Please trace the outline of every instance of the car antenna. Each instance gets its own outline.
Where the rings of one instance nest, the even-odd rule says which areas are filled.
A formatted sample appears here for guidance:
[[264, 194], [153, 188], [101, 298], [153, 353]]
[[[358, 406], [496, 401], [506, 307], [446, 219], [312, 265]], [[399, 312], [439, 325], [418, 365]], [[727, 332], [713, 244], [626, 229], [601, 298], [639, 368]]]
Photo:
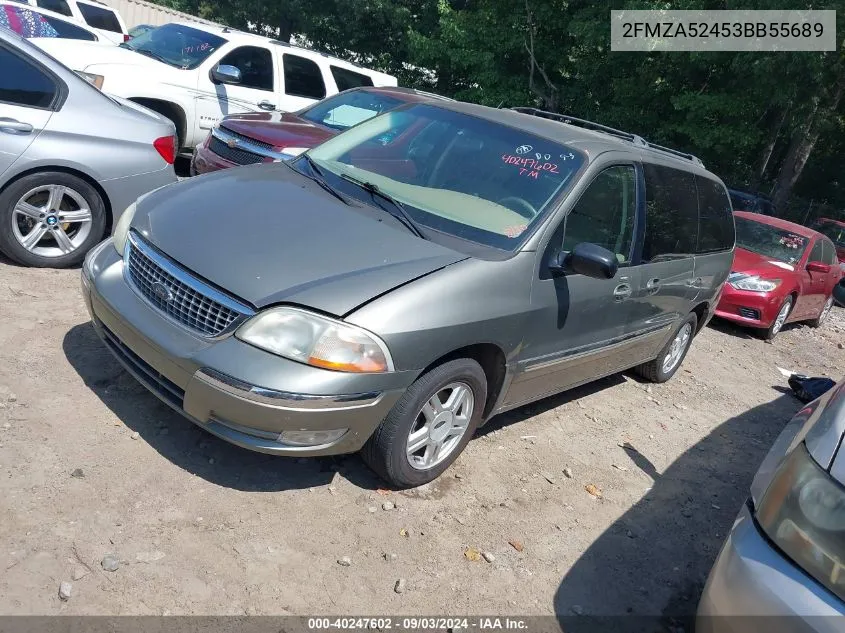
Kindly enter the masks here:
[[497, 109], [501, 109], [504, 103], [504, 100], [503, 100], [497, 105]]

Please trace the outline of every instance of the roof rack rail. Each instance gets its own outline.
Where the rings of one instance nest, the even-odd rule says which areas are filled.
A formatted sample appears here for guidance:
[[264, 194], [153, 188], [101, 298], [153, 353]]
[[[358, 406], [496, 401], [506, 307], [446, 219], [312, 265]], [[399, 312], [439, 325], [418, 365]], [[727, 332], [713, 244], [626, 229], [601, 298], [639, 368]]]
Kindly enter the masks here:
[[587, 129], [607, 134], [630, 141], [636, 146], [646, 149], [650, 149], [686, 159], [702, 167], [704, 166], [701, 160], [694, 155], [651, 143], [637, 135], [593, 122], [563, 114], [546, 111], [532, 107], [512, 107], [511, 110], [522, 113], [557, 121], [566, 124], [575, 125]]

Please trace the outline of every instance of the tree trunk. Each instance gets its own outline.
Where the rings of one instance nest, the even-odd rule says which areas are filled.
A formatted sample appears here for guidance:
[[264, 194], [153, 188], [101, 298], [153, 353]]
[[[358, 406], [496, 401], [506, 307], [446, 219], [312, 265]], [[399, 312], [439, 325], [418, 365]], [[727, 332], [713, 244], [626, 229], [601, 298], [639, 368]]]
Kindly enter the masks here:
[[289, 19], [288, 16], [283, 15], [279, 20], [278, 27], [279, 32], [278, 36], [278, 40], [289, 43], [292, 35], [293, 25], [292, 20]]
[[791, 106], [787, 105], [775, 128], [771, 130], [770, 136], [764, 149], [762, 158], [759, 167], [751, 184], [751, 190], [755, 192], [758, 191], [764, 179], [767, 168], [775, 147], [780, 136], [783, 125], [786, 120]]
[[793, 187], [797, 181], [810, 156], [819, 137], [820, 125], [824, 123], [823, 119], [836, 113], [845, 88], [845, 67], [840, 72], [831, 102], [819, 113], [820, 99], [817, 99], [806, 124], [796, 131], [791, 141], [786, 155], [779, 170], [773, 194], [773, 203], [778, 212], [782, 214]]

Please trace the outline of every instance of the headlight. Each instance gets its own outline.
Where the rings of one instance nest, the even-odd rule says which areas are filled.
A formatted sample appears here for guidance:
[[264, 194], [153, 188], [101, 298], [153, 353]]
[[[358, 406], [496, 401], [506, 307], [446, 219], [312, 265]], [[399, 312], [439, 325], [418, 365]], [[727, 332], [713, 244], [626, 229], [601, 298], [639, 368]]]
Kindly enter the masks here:
[[76, 74], [87, 81], [98, 89], [102, 89], [104, 81], [104, 76], [94, 74], [81, 71], [75, 71]]
[[114, 228], [113, 235], [113, 244], [118, 253], [123, 256], [130, 226], [136, 211], [137, 201], [127, 208], [120, 217]]
[[374, 335], [360, 328], [314, 313], [292, 307], [279, 307], [260, 313], [248, 321], [236, 332], [236, 336], [244, 341], [274, 354], [314, 366], [338, 371], [364, 373], [379, 373], [393, 370], [392, 360], [385, 344]]
[[742, 290], [758, 292], [769, 292], [777, 288], [781, 283], [781, 279], [763, 279], [756, 275], [748, 275], [741, 273], [731, 273], [728, 278], [728, 282], [735, 288]]
[[757, 511], [757, 519], [764, 532], [783, 552], [808, 573], [841, 598], [845, 600], [845, 489], [813, 460], [803, 443], [794, 449], [779, 469], [765, 493]]

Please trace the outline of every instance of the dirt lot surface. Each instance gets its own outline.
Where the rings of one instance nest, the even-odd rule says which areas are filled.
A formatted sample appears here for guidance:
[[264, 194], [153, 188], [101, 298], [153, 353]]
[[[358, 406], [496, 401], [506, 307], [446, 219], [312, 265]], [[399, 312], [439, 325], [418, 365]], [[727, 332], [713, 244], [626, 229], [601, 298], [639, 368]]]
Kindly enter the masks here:
[[[494, 419], [441, 480], [419, 490], [386, 492], [356, 456], [315, 460], [289, 460], [250, 453], [215, 439], [165, 407], [126, 374], [95, 337], [79, 295], [79, 271], [27, 270], [0, 260], [0, 613], [29, 614], [645, 614], [671, 616], [693, 613], [706, 575], [767, 448], [800, 404], [783, 390], [787, 383], [775, 366], [840, 378], [845, 367], [845, 310], [837, 308], [821, 330], [793, 325], [771, 345], [723, 323], [709, 327], [698, 337], [678, 376], [666, 385], [647, 386], [624, 374]], [[70, 600], [61, 601], [58, 594], [61, 582], [72, 583]]]

